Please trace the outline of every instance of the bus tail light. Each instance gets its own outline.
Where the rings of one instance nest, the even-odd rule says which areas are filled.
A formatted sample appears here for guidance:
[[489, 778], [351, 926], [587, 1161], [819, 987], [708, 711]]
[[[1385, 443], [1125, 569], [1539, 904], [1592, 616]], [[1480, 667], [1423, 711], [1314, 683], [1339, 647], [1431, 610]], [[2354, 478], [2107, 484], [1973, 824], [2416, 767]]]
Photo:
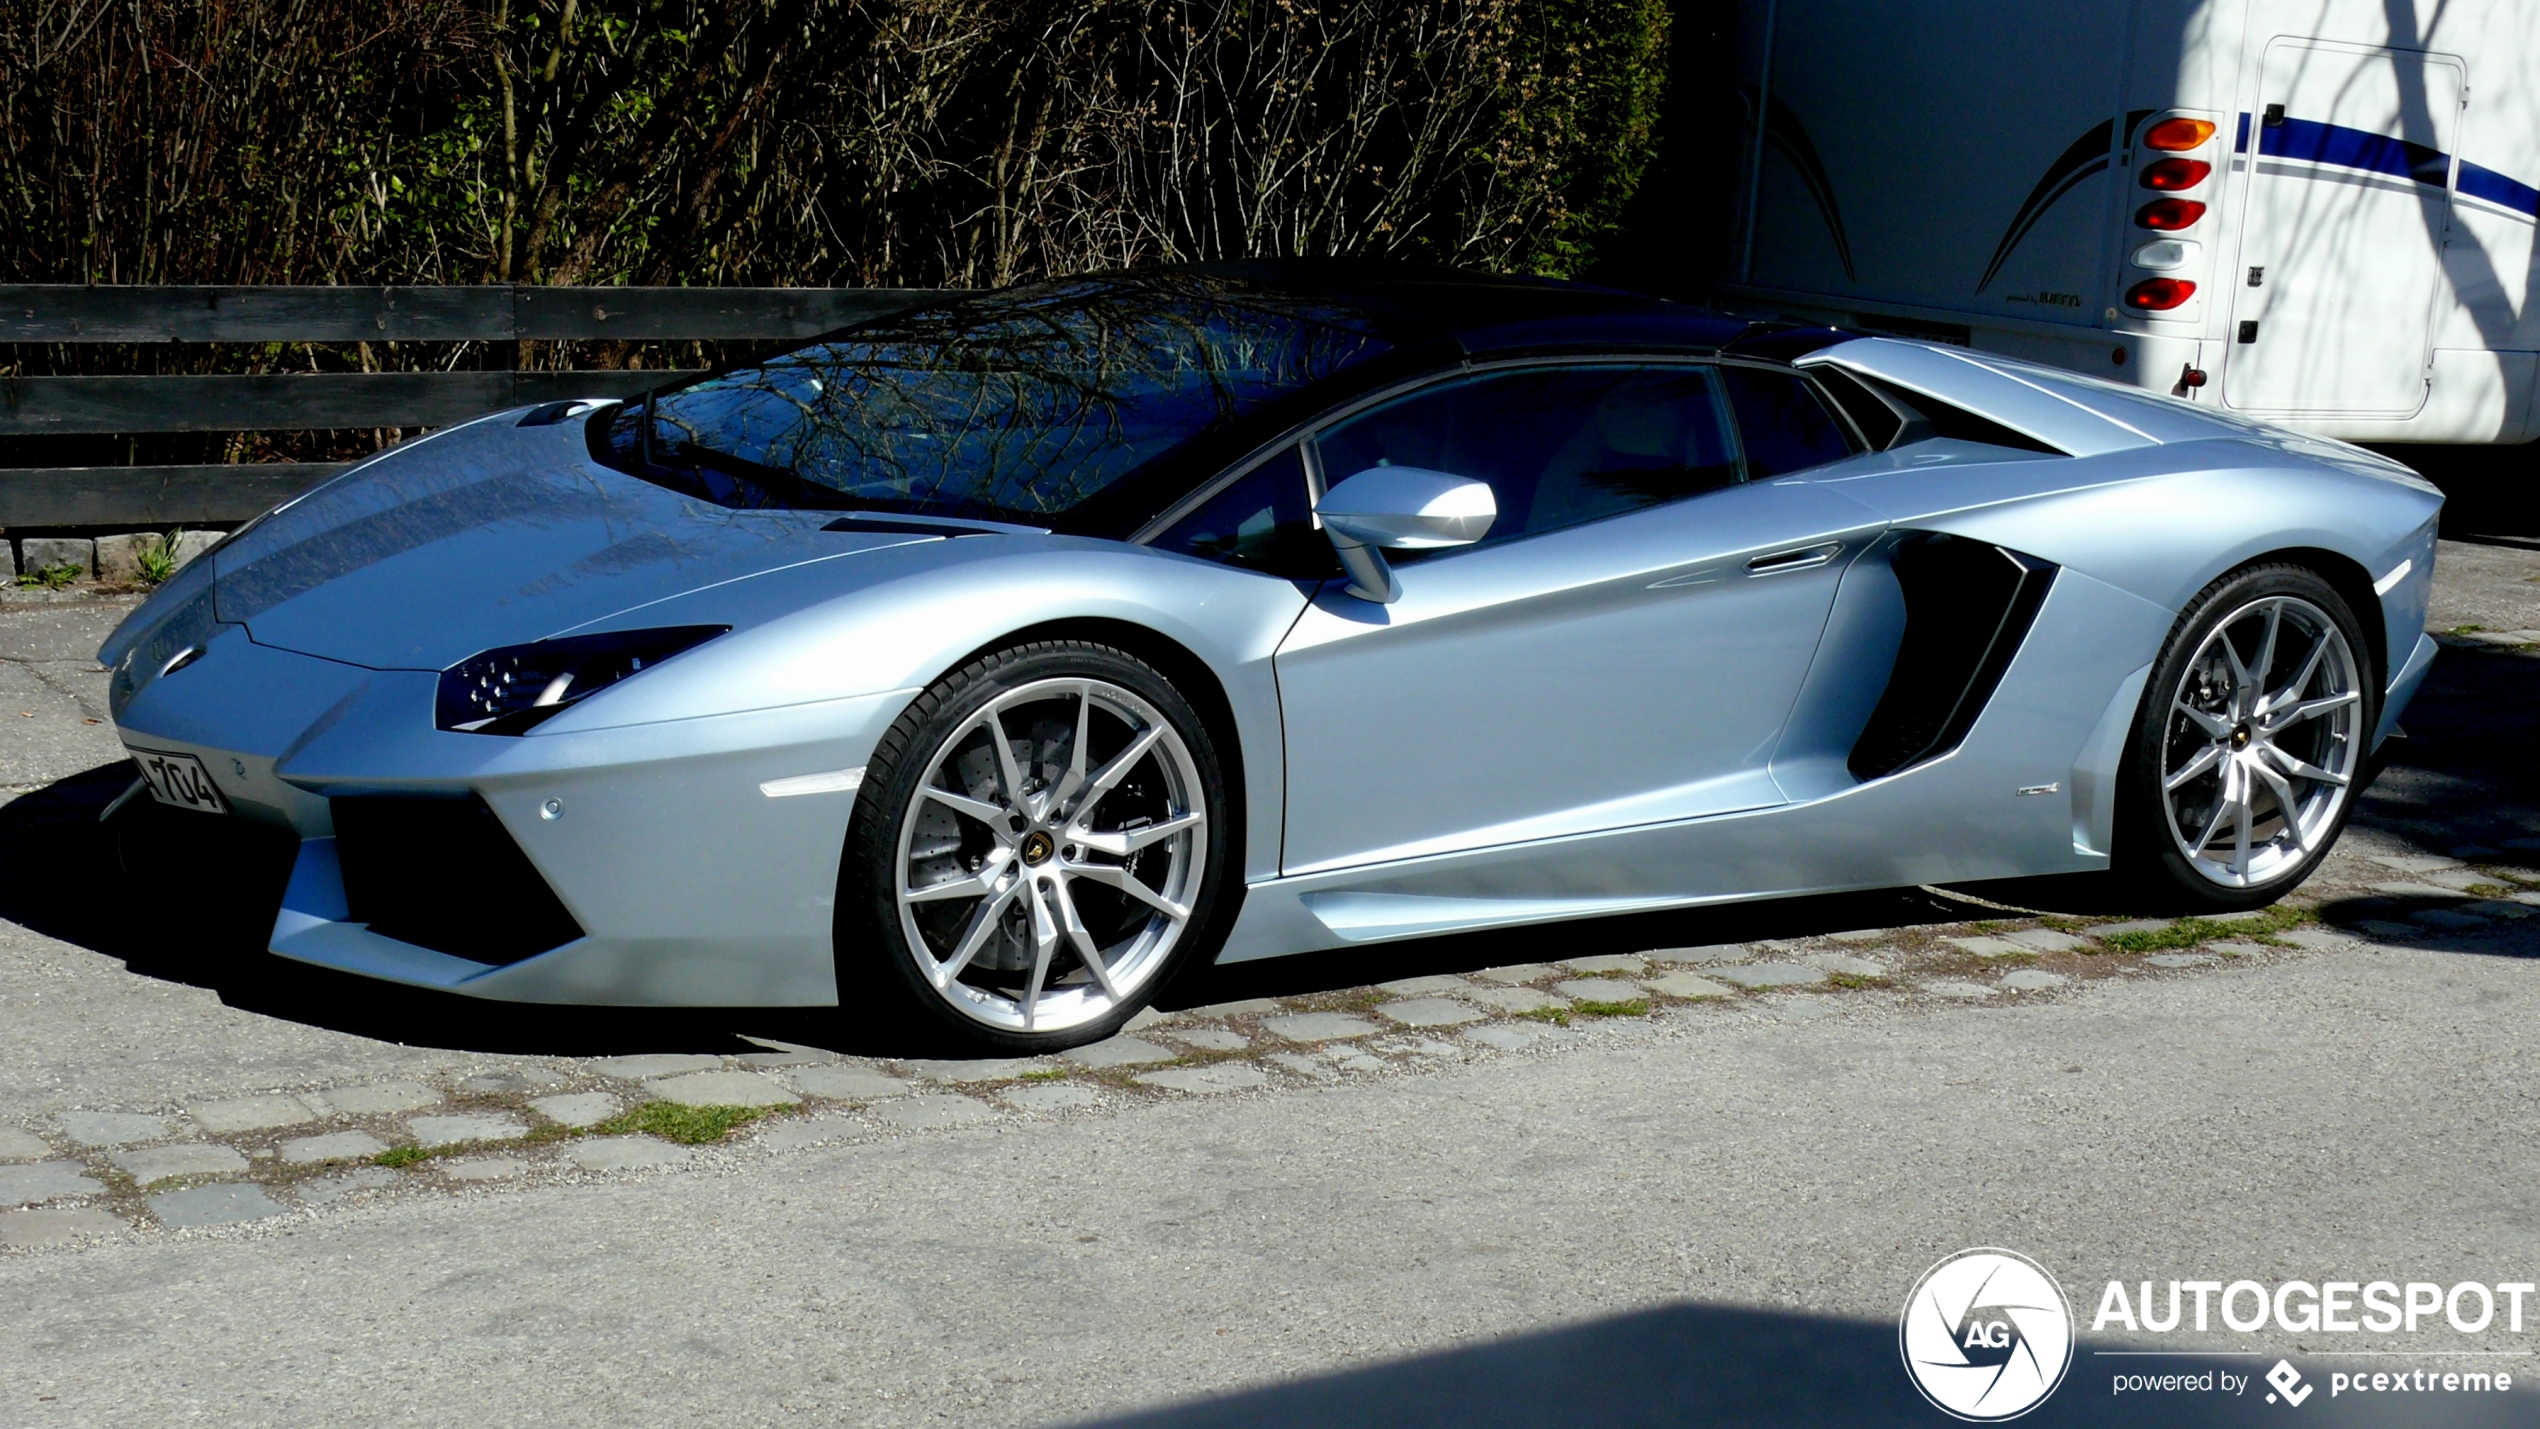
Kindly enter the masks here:
[[2141, 142], [2144, 148], [2168, 152], [2192, 151], [2206, 143], [2216, 131], [2216, 125], [2206, 120], [2186, 118], [2171, 118], [2155, 124], [2144, 132]]
[[2143, 228], [2159, 231], [2175, 231], [2190, 227], [2204, 216], [2208, 205], [2200, 201], [2172, 198], [2165, 198], [2146, 204], [2136, 215], [2136, 223]]
[[2211, 173], [2211, 165], [2206, 161], [2173, 157], [2160, 160], [2145, 167], [2139, 176], [2142, 187], [2158, 191], [2175, 192], [2200, 185]]
[[2197, 290], [2197, 284], [2190, 280], [2170, 278], [2151, 278], [2138, 283], [2127, 290], [2124, 299], [2127, 306], [2138, 311], [2167, 311], [2177, 308], [2193, 297]]

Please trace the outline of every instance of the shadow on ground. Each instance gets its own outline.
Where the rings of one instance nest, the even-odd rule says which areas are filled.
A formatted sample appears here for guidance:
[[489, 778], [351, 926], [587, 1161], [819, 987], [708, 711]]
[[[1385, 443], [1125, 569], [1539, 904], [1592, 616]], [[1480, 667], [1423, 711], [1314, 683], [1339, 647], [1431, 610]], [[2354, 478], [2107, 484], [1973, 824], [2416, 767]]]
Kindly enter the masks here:
[[[1515, 1429], [1519, 1426], [1590, 1425], [1613, 1429], [1653, 1426], [1808, 1425], [1839, 1429], [1950, 1423], [1916, 1393], [1901, 1367], [1896, 1325], [1756, 1309], [1682, 1304], [1158, 1410], [1095, 1421], [1085, 1429], [1217, 1429], [1301, 1425], [1337, 1429]], [[2101, 1358], [2080, 1346], [2063, 1383], [2022, 1425], [2227, 1425], [2280, 1420], [2287, 1406], [2267, 1403], [2269, 1358], [2221, 1357]], [[2324, 1363], [2295, 1367], [2315, 1383], [2301, 1411], [2302, 1421], [2334, 1425], [2524, 1425], [2540, 1422], [2540, 1402], [2527, 1393], [2408, 1396], [2394, 1408], [2389, 1396], [2329, 1396]], [[2113, 1376], [2147, 1372], [2203, 1376], [2218, 1370], [2250, 1381], [2249, 1391], [2229, 1399], [2217, 1392], [2117, 1395]]]

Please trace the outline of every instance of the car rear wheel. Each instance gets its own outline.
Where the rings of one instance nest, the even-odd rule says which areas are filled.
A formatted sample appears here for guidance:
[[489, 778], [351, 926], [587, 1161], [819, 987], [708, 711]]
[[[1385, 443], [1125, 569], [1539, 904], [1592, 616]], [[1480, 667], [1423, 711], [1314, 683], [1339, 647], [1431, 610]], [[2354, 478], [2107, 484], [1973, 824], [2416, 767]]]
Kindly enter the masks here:
[[879, 990], [964, 1040], [1006, 1051], [1050, 1051], [1106, 1037], [1137, 1012], [1210, 937], [1227, 862], [1225, 794], [1210, 733], [1186, 699], [1156, 670], [1118, 649], [1069, 641], [1035, 643], [987, 655], [937, 682], [895, 724], [868, 765], [848, 846], [839, 941], [842, 1003]]
[[2118, 854], [2153, 893], [2194, 909], [2242, 909], [2268, 904], [2303, 881], [2325, 855], [2346, 822], [2363, 775], [2379, 707], [2361, 630], [2345, 600], [2318, 574], [2300, 566], [2266, 565], [2231, 573], [2203, 591], [2179, 621], [2150, 678], [2122, 776], [2128, 816], [2119, 833]]

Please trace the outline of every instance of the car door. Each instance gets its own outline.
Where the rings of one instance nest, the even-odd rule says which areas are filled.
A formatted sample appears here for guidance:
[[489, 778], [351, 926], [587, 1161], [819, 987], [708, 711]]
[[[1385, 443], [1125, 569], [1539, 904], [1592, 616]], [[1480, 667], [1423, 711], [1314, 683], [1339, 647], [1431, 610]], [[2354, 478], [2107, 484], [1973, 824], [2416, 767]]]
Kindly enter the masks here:
[[[1794, 375], [1693, 363], [1585, 362], [1514, 367], [1449, 380], [1345, 416], [1314, 434], [1307, 448], [1327, 483], [1376, 465], [1419, 466], [1489, 482], [1501, 513], [1481, 544], [1428, 554], [1394, 553], [1401, 598], [1378, 605], [1326, 582], [1276, 655], [1289, 770], [1282, 870], [1288, 876], [1783, 803], [1767, 766], [1818, 642], [1841, 570], [1881, 525], [1835, 487], [1771, 474], [1849, 454], [1844, 431]], [[1744, 451], [1730, 416], [1732, 388], [1756, 416]]]

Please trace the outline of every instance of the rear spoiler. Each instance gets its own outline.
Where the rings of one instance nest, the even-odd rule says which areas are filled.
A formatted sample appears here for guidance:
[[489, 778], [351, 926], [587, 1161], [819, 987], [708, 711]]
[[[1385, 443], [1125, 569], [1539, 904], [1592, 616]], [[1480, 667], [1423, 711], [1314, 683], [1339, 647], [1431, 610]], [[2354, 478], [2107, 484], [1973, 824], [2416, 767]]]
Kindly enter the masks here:
[[1798, 367], [1833, 365], [1974, 413], [2053, 449], [2084, 457], [2145, 446], [2250, 434], [2246, 423], [2209, 415], [2185, 403], [2014, 360], [1947, 347], [1880, 337], [1863, 337], [1824, 348], [1798, 359]]

